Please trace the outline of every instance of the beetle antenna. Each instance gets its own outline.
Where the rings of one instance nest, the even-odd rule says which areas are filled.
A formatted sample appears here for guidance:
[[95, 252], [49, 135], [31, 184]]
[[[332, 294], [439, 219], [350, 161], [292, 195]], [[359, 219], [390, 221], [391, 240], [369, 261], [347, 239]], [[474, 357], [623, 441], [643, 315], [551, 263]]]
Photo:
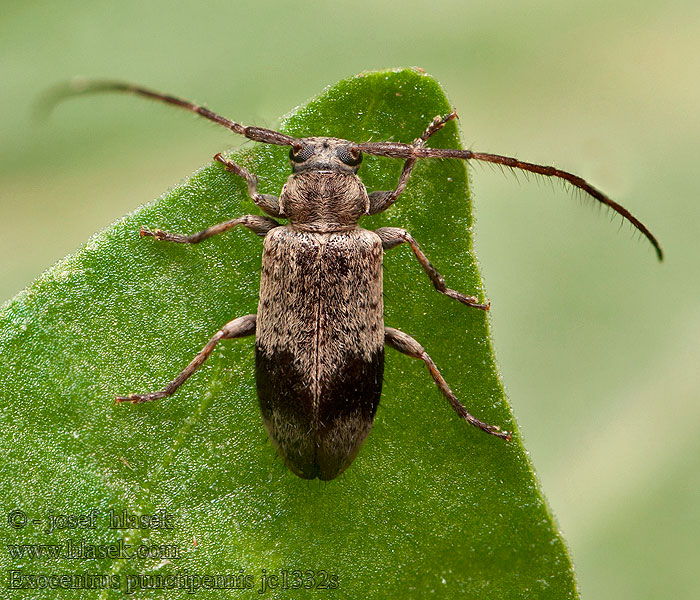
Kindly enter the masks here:
[[420, 158], [453, 158], [467, 160], [477, 160], [521, 170], [559, 179], [567, 182], [591, 196], [623, 217], [645, 236], [655, 249], [659, 261], [663, 261], [663, 252], [658, 241], [645, 225], [635, 217], [625, 208], [608, 197], [581, 177], [554, 167], [529, 163], [512, 157], [466, 150], [427, 148], [409, 144], [389, 142], [359, 143], [356, 148], [367, 154], [402, 159], [411, 157]]
[[176, 106], [197, 114], [253, 141], [285, 146], [298, 143], [296, 139], [276, 131], [258, 127], [245, 126], [225, 118], [204, 107], [174, 96], [168, 95], [135, 85], [119, 81], [75, 79], [69, 82], [62, 83], [48, 90], [40, 99], [37, 105], [37, 113], [46, 115], [60, 102], [71, 97], [84, 94], [107, 92], [123, 92], [137, 95]]

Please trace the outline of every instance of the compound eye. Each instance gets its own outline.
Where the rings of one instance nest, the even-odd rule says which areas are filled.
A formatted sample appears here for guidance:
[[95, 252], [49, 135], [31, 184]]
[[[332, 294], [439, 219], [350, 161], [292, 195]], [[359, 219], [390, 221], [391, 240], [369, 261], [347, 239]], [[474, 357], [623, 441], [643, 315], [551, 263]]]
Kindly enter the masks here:
[[358, 166], [362, 161], [362, 152], [358, 149], [354, 147], [347, 147], [341, 146], [336, 152], [339, 159], [345, 164], [349, 166]]
[[310, 157], [314, 154], [313, 146], [308, 145], [296, 144], [291, 146], [289, 154], [290, 160], [297, 163], [303, 163]]

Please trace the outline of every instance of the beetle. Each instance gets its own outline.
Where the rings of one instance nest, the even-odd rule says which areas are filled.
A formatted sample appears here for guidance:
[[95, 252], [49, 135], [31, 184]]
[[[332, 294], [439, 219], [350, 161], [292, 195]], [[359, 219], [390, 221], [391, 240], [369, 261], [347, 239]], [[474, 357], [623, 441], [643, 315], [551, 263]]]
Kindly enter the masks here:
[[[242, 225], [264, 238], [258, 313], [239, 317], [224, 325], [174, 380], [157, 392], [116, 396], [116, 402], [142, 403], [170, 396], [204, 363], [221, 340], [255, 336], [255, 361], [257, 392], [263, 421], [272, 443], [291, 471], [305, 479], [333, 480], [351, 465], [372, 427], [381, 394], [385, 345], [424, 362], [437, 386], [460, 418], [487, 433], [509, 441], [511, 434], [472, 416], [456, 397], [421, 343], [402, 331], [383, 325], [382, 258], [385, 251], [407, 242], [437, 291], [467, 306], [488, 311], [489, 304], [449, 288], [408, 231], [389, 226], [372, 231], [358, 227], [359, 218], [387, 210], [404, 190], [418, 159], [443, 158], [484, 161], [565, 180], [624, 217], [651, 242], [660, 261], [664, 256], [657, 240], [637, 218], [580, 177], [550, 166], [537, 165], [506, 156], [454, 149], [436, 149], [425, 146], [431, 136], [457, 116], [455, 111], [433, 119], [421, 136], [409, 144], [394, 142], [357, 142], [331, 137], [294, 137], [269, 129], [242, 125], [188, 101], [139, 86], [113, 81], [86, 81], [54, 90], [51, 102], [84, 92], [125, 92], [173, 105], [197, 114], [255, 142], [288, 146], [292, 172], [278, 196], [259, 193], [256, 176], [218, 153], [214, 158], [228, 171], [246, 180], [250, 197], [267, 216], [244, 215], [189, 235], [141, 227], [140, 236], [193, 245]], [[368, 193], [358, 174], [364, 154], [405, 160], [396, 189]], [[275, 219], [287, 218], [286, 226]]]

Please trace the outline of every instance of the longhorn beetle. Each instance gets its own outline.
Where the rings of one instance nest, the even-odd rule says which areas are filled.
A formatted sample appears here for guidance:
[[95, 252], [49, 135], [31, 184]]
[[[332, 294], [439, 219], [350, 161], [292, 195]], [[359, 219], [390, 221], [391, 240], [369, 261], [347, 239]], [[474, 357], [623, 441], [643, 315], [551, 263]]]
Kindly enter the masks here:
[[[425, 142], [457, 114], [453, 112], [435, 118], [412, 144], [392, 142], [356, 142], [330, 137], [297, 138], [269, 129], [245, 126], [185, 100], [126, 83], [109, 81], [89, 81], [55, 90], [52, 101], [78, 94], [97, 92], [126, 92], [170, 104], [197, 114], [251, 140], [288, 147], [292, 171], [279, 196], [258, 193], [256, 176], [218, 153], [214, 158], [228, 171], [246, 180], [251, 200], [269, 216], [244, 215], [189, 235], [142, 227], [139, 235], [161, 241], [195, 244], [240, 225], [264, 238], [258, 313], [239, 317], [224, 325], [174, 380], [159, 391], [115, 397], [117, 402], [142, 403], [171, 395], [205, 362], [220, 340], [255, 336], [256, 383], [262, 418], [272, 443], [288, 467], [301, 478], [333, 480], [351, 464], [371, 429], [381, 394], [385, 344], [424, 363], [443, 395], [460, 417], [486, 433], [508, 440], [511, 434], [472, 416], [456, 397], [427, 353], [416, 339], [383, 323], [382, 264], [383, 252], [406, 242], [438, 291], [470, 307], [487, 311], [490, 307], [477, 299], [449, 288], [408, 231], [390, 226], [371, 231], [358, 227], [359, 218], [387, 210], [404, 191], [417, 159], [442, 158], [484, 161], [563, 180], [580, 189], [625, 218], [651, 242], [660, 261], [663, 257], [659, 243], [646, 227], [628, 211], [581, 178], [550, 166], [537, 165], [509, 157], [466, 150], [428, 148]], [[368, 192], [358, 175], [363, 153], [405, 160], [397, 185], [394, 190]], [[289, 219], [285, 226], [275, 218]]]

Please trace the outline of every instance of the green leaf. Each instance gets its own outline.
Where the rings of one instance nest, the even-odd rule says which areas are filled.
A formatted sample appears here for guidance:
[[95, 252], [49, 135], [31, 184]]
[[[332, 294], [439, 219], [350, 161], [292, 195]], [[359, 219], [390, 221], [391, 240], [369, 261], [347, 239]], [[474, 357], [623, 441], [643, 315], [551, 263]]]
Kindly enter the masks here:
[[[287, 586], [295, 584], [294, 569], [313, 572], [316, 584], [337, 583], [336, 597], [577, 598], [570, 559], [540, 491], [509, 411], [490, 343], [487, 316], [436, 293], [407, 246], [385, 255], [385, 322], [419, 339], [465, 406], [479, 418], [515, 432], [510, 443], [488, 435], [462, 422], [436, 388], [423, 364], [388, 349], [383, 396], [372, 433], [351, 468], [329, 484], [298, 479], [278, 460], [262, 426], [255, 393], [253, 339], [222, 342], [209, 360], [172, 398], [141, 405], [114, 405], [113, 395], [157, 390], [176, 375], [218, 328], [231, 319], [257, 311], [261, 240], [242, 228], [192, 247], [139, 238], [139, 226], [189, 233], [242, 214], [258, 212], [240, 179], [211, 162], [176, 188], [94, 236], [76, 253], [59, 262], [4, 307], [0, 315], [1, 487], [3, 511], [22, 510], [29, 520], [22, 529], [0, 524], [5, 544], [62, 543], [69, 539], [86, 544], [170, 545], [169, 557], [30, 560], [0, 550], [3, 573], [17, 569], [23, 576], [79, 573], [114, 575], [114, 585], [148, 585], [162, 588], [136, 592], [135, 597], [164, 597], [163, 585], [217, 584], [217, 580], [183, 579], [201, 576], [245, 575], [257, 591], [263, 575], [288, 570]], [[419, 70], [365, 73], [338, 83], [284, 119], [281, 130], [294, 135], [330, 135], [353, 140], [413, 141], [434, 116], [452, 108], [437, 83]], [[472, 221], [465, 164], [455, 160], [419, 162], [404, 194], [387, 213], [363, 220], [363, 227], [400, 226], [411, 232], [451, 288], [484, 296], [471, 241]], [[261, 192], [278, 194], [289, 172], [286, 148], [249, 144], [232, 158], [259, 175]], [[107, 527], [109, 509], [148, 516], [163, 508], [174, 517], [174, 528], [113, 530]], [[369, 190], [394, 188], [402, 166], [400, 161], [367, 156], [360, 173]], [[117, 591], [86, 589], [63, 593], [32, 577], [20, 581], [47, 585], [31, 597], [121, 597]], [[96, 509], [95, 528], [78, 527], [78, 520], [58, 519], [61, 530], [45, 533], [45, 515], [78, 515]], [[461, 141], [453, 121], [430, 140], [433, 146], [458, 147]], [[306, 597], [310, 591], [276, 589], [262, 597]], [[240, 590], [228, 589], [207, 597], [241, 597]]]

